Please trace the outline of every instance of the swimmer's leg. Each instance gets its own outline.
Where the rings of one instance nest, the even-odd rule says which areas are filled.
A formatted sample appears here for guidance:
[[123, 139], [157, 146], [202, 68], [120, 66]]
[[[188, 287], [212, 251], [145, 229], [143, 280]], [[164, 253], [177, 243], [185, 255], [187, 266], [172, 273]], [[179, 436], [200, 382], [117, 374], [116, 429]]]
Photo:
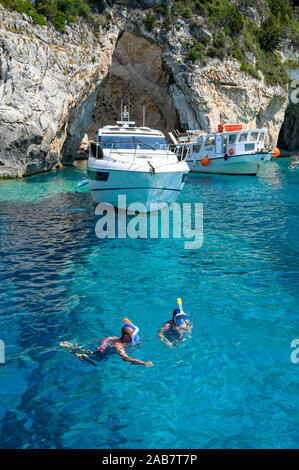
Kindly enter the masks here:
[[73, 343], [68, 342], [64, 341], [66, 342], [60, 342], [60, 346], [70, 348], [72, 350], [79, 350], [85, 353], [89, 354], [93, 354], [93, 351], [89, 350], [87, 350], [83, 349], [83, 347], [78, 345], [76, 342], [75, 346]]
[[62, 342], [60, 342], [60, 346], [63, 347], [73, 348], [74, 346], [74, 344], [66, 341]]
[[93, 360], [88, 356], [95, 353], [94, 352], [89, 350], [85, 350], [82, 346], [74, 345], [73, 343], [67, 342], [60, 342], [60, 346], [69, 348], [69, 352], [79, 358], [81, 361], [86, 360], [92, 364], [96, 366], [96, 365]]
[[70, 352], [77, 357], [82, 361], [86, 360], [87, 361], [93, 365], [96, 366], [98, 365], [91, 359], [89, 355], [82, 353], [84, 354], [77, 353], [72, 350]]

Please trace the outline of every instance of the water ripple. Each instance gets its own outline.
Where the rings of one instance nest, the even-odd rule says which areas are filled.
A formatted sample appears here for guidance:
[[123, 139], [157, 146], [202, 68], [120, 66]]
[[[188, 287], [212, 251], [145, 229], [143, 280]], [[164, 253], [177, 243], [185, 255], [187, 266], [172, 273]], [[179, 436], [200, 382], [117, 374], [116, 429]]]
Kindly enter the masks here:
[[[6, 346], [6, 364], [0, 366], [2, 401], [0, 407], [0, 448], [253, 448], [298, 447], [298, 399], [297, 366], [290, 362], [290, 341], [298, 336], [298, 217], [297, 178], [287, 170], [288, 162], [279, 159], [258, 177], [189, 176], [179, 202], [204, 202], [204, 242], [201, 250], [184, 250], [182, 240], [98, 240], [94, 234], [95, 218], [89, 192], [77, 192], [76, 185], [82, 175], [66, 170], [19, 181], [0, 183], [0, 335]], [[141, 348], [130, 352], [136, 357], [155, 362], [152, 369], [128, 365], [112, 352], [107, 359], [96, 364], [82, 363], [59, 346], [60, 340], [77, 341], [95, 348], [95, 340], [120, 332], [123, 316], [128, 316], [139, 325], [142, 342]], [[183, 298], [185, 310], [190, 313], [194, 326], [193, 337], [171, 349], [160, 342], [156, 332], [169, 319], [178, 295]]]

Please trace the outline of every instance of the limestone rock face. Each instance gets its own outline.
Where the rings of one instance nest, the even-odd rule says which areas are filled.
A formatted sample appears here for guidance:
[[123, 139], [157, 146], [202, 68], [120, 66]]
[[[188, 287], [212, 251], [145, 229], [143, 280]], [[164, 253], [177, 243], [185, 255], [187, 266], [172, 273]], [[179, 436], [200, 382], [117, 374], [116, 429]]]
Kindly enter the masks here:
[[179, 26], [167, 32], [161, 28], [162, 20], [156, 22], [153, 31], [149, 34], [142, 22], [142, 16], [126, 15], [116, 9], [115, 13], [117, 18], [120, 31], [126, 30], [119, 40], [113, 55], [111, 68], [107, 77], [100, 88], [89, 132], [89, 137], [99, 126], [113, 122], [119, 118], [120, 100], [129, 96], [131, 100], [131, 119], [141, 123], [141, 113], [142, 105], [146, 105], [147, 125], [160, 128], [164, 132], [180, 126], [186, 129], [202, 129], [206, 131], [215, 131], [218, 124], [224, 122], [241, 123], [250, 128], [264, 127], [266, 131], [266, 143], [270, 146], [276, 145], [279, 132], [283, 121], [288, 99], [287, 91], [279, 86], [269, 86], [265, 82], [261, 73], [261, 80], [250, 77], [240, 70], [240, 62], [230, 59], [223, 60], [211, 59], [206, 66], [198, 62], [192, 65], [185, 63], [185, 52], [181, 45], [191, 38], [187, 20], [179, 19]]
[[143, 105], [145, 116], [145, 125], [166, 131], [170, 131], [178, 126], [178, 115], [172, 103], [167, 84], [167, 76], [162, 69], [161, 47], [149, 42], [144, 37], [137, 37], [131, 33], [125, 31], [120, 38], [114, 51], [112, 63], [107, 77], [103, 80], [96, 103], [92, 120], [88, 131], [89, 137], [93, 138], [98, 127], [110, 124], [120, 119], [120, 109], [121, 99], [127, 106], [130, 99], [130, 119], [135, 121], [137, 125], [143, 125]]
[[186, 71], [181, 63], [174, 61], [170, 53], [164, 55], [164, 61], [174, 77], [175, 83], [169, 87], [175, 108], [179, 109], [180, 119], [183, 127], [194, 129], [200, 128], [206, 131], [216, 131], [218, 123], [240, 123], [249, 128], [262, 127], [266, 130], [267, 139], [266, 143], [273, 146], [277, 141], [280, 128], [284, 118], [284, 112], [287, 105], [287, 92], [278, 86], [274, 87], [266, 85], [263, 79], [250, 78], [240, 71], [240, 64], [236, 61], [230, 60], [222, 61], [212, 58], [206, 66], [196, 65]]
[[2, 166], [2, 176], [14, 174], [20, 176], [49, 170], [59, 162], [71, 161], [82, 140], [91, 117], [94, 103], [101, 80], [107, 73], [117, 35], [113, 30], [107, 34], [105, 45], [101, 43], [101, 38], [95, 36], [84, 22], [66, 27], [66, 34], [61, 34], [50, 27], [34, 25], [29, 17], [6, 11], [0, 4], [0, 169]]
[[[147, 31], [144, 22], [146, 11], [138, 9], [138, 5], [153, 6], [157, 1], [140, 2], [136, 0], [136, 10], [128, 9], [125, 4], [116, 4], [108, 10], [112, 18], [108, 28], [100, 25], [96, 28], [80, 20], [75, 24], [66, 26], [64, 34], [51, 27], [35, 25], [28, 16], [5, 10], [0, 4], [0, 177], [16, 177], [49, 170], [60, 163], [70, 163], [74, 158], [87, 131], [89, 138], [93, 138], [96, 128], [104, 124], [113, 123], [119, 118], [120, 100], [131, 99], [131, 116], [138, 124], [142, 124], [142, 105], [146, 107], [146, 125], [166, 131], [180, 126], [188, 129], [200, 128], [207, 131], [215, 131], [220, 122], [242, 123], [249, 127], [266, 127], [269, 146], [276, 144], [288, 102], [288, 92], [278, 86], [274, 87], [266, 85], [262, 76], [260, 80], [251, 77], [240, 70], [240, 63], [230, 58], [224, 60], [212, 59], [205, 66], [198, 61], [191, 65], [186, 63], [183, 41], [192, 41], [188, 21], [182, 18], [168, 29], [162, 27], [163, 15], [158, 16], [151, 32]], [[198, 25], [198, 34], [209, 36], [210, 32]]]

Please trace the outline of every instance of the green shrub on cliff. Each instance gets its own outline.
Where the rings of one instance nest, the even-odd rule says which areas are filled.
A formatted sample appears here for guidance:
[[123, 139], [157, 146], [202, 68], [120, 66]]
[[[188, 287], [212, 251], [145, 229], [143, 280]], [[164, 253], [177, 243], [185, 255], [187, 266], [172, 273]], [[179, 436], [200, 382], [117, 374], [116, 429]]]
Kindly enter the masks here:
[[287, 0], [268, 0], [268, 5], [271, 12], [279, 21], [283, 23], [287, 23], [292, 15], [291, 7], [290, 6]]
[[16, 11], [20, 13], [24, 13], [28, 15], [29, 16], [31, 16], [35, 23], [41, 25], [47, 25], [47, 22], [43, 15], [37, 12], [35, 8], [29, 1], [17, 0], [16, 2], [17, 8], [16, 6]]
[[[192, 15], [190, 22], [190, 33], [194, 36], [194, 40], [199, 40], [200, 27], [209, 29], [213, 36], [213, 41], [207, 42], [205, 50], [194, 46], [186, 52], [186, 61], [193, 61], [205, 55], [222, 59], [226, 57], [233, 56], [240, 62], [242, 70], [256, 78], [260, 78], [258, 70], [262, 71], [266, 80], [270, 85], [279, 83], [283, 85], [287, 83], [287, 74], [275, 51], [279, 48], [284, 38], [289, 37], [295, 45], [299, 45], [299, 37], [298, 8], [293, 6], [289, 0], [247, 0], [246, 2], [239, 0], [188, 0], [184, 2], [180, 0], [175, 0], [172, 12], [173, 17], [183, 17], [186, 8], [191, 9]], [[260, 16], [264, 16], [265, 19], [259, 27], [246, 13], [250, 5]]]
[[33, 4], [28, 1], [24, 0], [0, 0], [0, 3], [7, 8], [13, 10], [17, 11], [19, 13], [24, 13], [29, 16], [33, 19], [34, 23], [41, 25], [47, 25], [47, 22], [44, 16], [37, 11]]
[[242, 31], [244, 24], [244, 20], [242, 15], [236, 5], [231, 4], [228, 0], [223, 0], [219, 1], [215, 0], [208, 4], [206, 12], [210, 26], [227, 28], [228, 34], [237, 34]]
[[[291, 21], [290, 27], [292, 36], [292, 40], [296, 47], [299, 47], [299, 23], [295, 21], [293, 21], [292, 23]], [[299, 15], [299, 7], [298, 9], [298, 17]]]
[[57, 12], [63, 12], [66, 16], [71, 17], [80, 16], [84, 17], [88, 17], [91, 12], [91, 10], [88, 4], [85, 0], [36, 0], [36, 7], [38, 11], [44, 10], [46, 15], [50, 17], [56, 16]]
[[42, 25], [47, 25], [47, 18], [57, 28], [63, 30], [65, 26], [65, 23], [69, 23], [74, 22], [76, 16], [81, 16], [87, 18], [91, 15], [91, 10], [86, 0], [36, 0], [34, 5], [30, 2], [26, 0], [0, 0], [0, 1], [5, 7], [20, 13], [24, 13], [31, 17], [35, 23]]
[[38, 12], [42, 14], [52, 22], [55, 28], [63, 30], [66, 23], [70, 23], [75, 21], [75, 17], [79, 16], [87, 18], [91, 15], [91, 10], [89, 6], [85, 0], [36, 0], [36, 8]]
[[174, 1], [173, 10], [173, 15], [176, 16], [181, 16], [187, 19], [189, 19], [190, 18], [192, 14], [192, 10], [194, 6], [194, 4], [193, 0], [189, 0], [183, 1], [184, 0], [179, 0], [175, 2]]
[[280, 47], [282, 39], [283, 32], [277, 20], [274, 15], [272, 15], [264, 21], [261, 25], [260, 32], [259, 30], [258, 38], [262, 48], [266, 50], [271, 51]]
[[171, 14], [170, 9], [168, 5], [164, 3], [160, 3], [162, 4], [155, 5], [153, 8], [153, 12], [156, 14], [159, 13], [163, 15], [165, 18], [163, 24], [164, 28], [165, 26], [167, 30], [170, 30], [171, 20]]
[[187, 61], [189, 61], [193, 62], [197, 60], [200, 60], [204, 65], [206, 62], [206, 51], [205, 44], [200, 42], [195, 39], [194, 38], [193, 42], [184, 41], [182, 44], [183, 49], [186, 51], [186, 57]]
[[156, 5], [153, 7], [153, 11], [156, 13], [161, 13], [161, 14], [169, 16], [170, 14], [170, 9], [168, 5], [164, 3], [162, 3], [160, 4]]
[[144, 23], [146, 27], [149, 32], [152, 31], [153, 27], [154, 24], [156, 19], [155, 16], [150, 13], [149, 12], [146, 16], [145, 20], [144, 18]]
[[[41, 24], [47, 24], [47, 20], [53, 24], [57, 29], [63, 30], [66, 23], [74, 22], [76, 17], [80, 16], [89, 19], [95, 31], [101, 26], [108, 30], [113, 19], [107, 12], [106, 5], [120, 4], [132, 9], [140, 8], [145, 10], [144, 24], [149, 32], [153, 31], [157, 19], [160, 27], [167, 31], [174, 30], [180, 30], [182, 23], [176, 20], [181, 17], [184, 21], [183, 28], [189, 31], [191, 37], [188, 41], [188, 45], [184, 44], [186, 62], [200, 60], [203, 64], [207, 57], [224, 59], [226, 57], [234, 57], [240, 62], [242, 70], [256, 78], [260, 78], [259, 70], [263, 73], [266, 81], [271, 84], [285, 84], [287, 80], [287, 74], [276, 52], [285, 38], [289, 38], [295, 46], [299, 46], [299, 8], [294, 6], [294, 0], [175, 0], [171, 2], [162, 1], [149, 9], [149, 2], [144, 2], [133, 0], [55, 0], [36, 0], [34, 5], [26, 0], [0, 0], [4, 6], [27, 14], [32, 17], [35, 22]], [[261, 26], [252, 14], [264, 19]], [[99, 14], [91, 13], [91, 9], [101, 13]], [[161, 15], [163, 21], [161, 25]]]

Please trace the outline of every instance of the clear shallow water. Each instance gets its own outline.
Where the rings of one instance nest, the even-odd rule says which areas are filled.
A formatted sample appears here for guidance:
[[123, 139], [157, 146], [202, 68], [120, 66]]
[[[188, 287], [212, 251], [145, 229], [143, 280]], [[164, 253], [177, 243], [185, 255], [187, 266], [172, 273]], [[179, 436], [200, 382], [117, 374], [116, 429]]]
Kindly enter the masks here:
[[[180, 202], [202, 202], [204, 206], [204, 243], [200, 250], [184, 250], [184, 240], [98, 240], [94, 234], [96, 219], [88, 190], [75, 187], [85, 175], [68, 169], [18, 181], [0, 182], [0, 337], [6, 344], [6, 364], [0, 366], [1, 401], [0, 406], [0, 448], [299, 448], [299, 395], [298, 378], [299, 364], [292, 364], [290, 343], [298, 334], [298, 172], [288, 170], [289, 159], [275, 159], [259, 177], [208, 176], [200, 175], [190, 176], [180, 197]], [[125, 315], [140, 326], [142, 348], [132, 352], [133, 356], [155, 362], [151, 369], [124, 363], [115, 353], [95, 366], [77, 359], [58, 346], [61, 340], [76, 341], [89, 346], [98, 338], [119, 333]], [[177, 348], [169, 349], [156, 338], [160, 326], [170, 318], [177, 296], [181, 296], [185, 310], [191, 314], [194, 324], [193, 337]]]

